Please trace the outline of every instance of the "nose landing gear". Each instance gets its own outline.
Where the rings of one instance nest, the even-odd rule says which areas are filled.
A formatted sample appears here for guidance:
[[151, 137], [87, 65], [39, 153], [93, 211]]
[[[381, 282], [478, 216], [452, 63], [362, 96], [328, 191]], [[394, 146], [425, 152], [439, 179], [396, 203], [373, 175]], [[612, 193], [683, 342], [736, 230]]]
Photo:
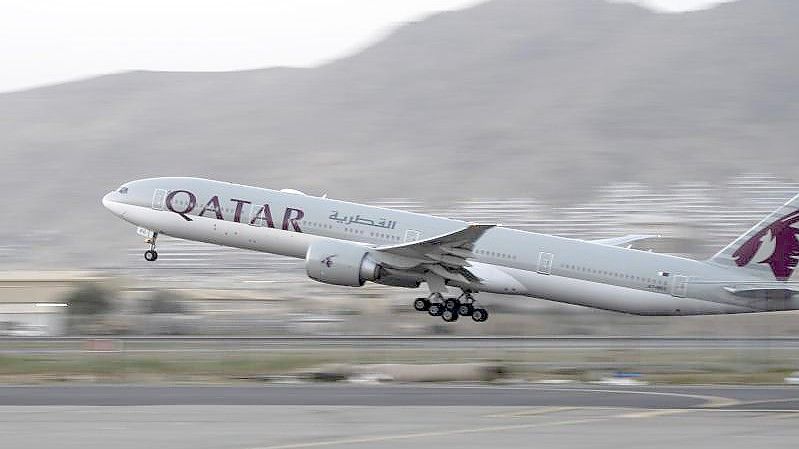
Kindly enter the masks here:
[[144, 252], [144, 256], [145, 260], [151, 262], [155, 261], [158, 257], [158, 253], [155, 249], [156, 245], [156, 241], [158, 234], [156, 231], [151, 237], [146, 239], [144, 242], [150, 244], [150, 249]]
[[420, 311], [426, 311], [432, 316], [439, 316], [446, 322], [456, 322], [460, 316], [471, 317], [474, 322], [485, 322], [489, 315], [487, 310], [479, 306], [470, 292], [464, 292], [460, 297], [456, 298], [455, 297], [445, 298], [439, 293], [433, 293], [427, 298], [416, 298], [413, 305], [415, 310]]

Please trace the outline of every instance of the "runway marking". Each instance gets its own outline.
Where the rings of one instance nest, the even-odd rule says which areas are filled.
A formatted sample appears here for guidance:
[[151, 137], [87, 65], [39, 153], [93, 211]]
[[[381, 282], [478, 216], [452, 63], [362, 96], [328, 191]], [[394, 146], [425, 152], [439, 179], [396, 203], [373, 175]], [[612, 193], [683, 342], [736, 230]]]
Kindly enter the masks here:
[[555, 413], [579, 409], [582, 407], [564, 407], [553, 406], [551, 407], [538, 407], [511, 412], [485, 415], [483, 416], [487, 418], [510, 418], [532, 416], [539, 416], [541, 415]]
[[708, 408], [704, 409], [690, 409], [691, 411], [700, 412], [723, 413], [748, 413], [755, 414], [770, 413], [774, 414], [783, 413], [788, 414], [799, 413], [799, 410], [791, 409], [752, 409], [730, 408], [725, 408], [717, 409]]
[[443, 431], [420, 432], [414, 433], [387, 435], [367, 437], [356, 437], [344, 438], [303, 443], [295, 443], [279, 445], [254, 447], [248, 449], [295, 449], [330, 446], [348, 444], [373, 443], [387, 441], [446, 436], [477, 433], [525, 429], [580, 424], [605, 421], [611, 418], [589, 418], [585, 419], [579, 419], [558, 421], [546, 423], [533, 423], [512, 425], [476, 427]]
[[621, 418], [631, 418], [635, 419], [644, 418], [649, 418], [672, 415], [677, 414], [687, 413], [697, 411], [696, 409], [660, 409], [658, 410], [648, 410], [635, 412], [616, 415], [616, 417]]
[[[400, 384], [398, 385], [391, 385], [391, 388], [434, 389], [471, 389], [494, 390], [508, 390], [512, 391], [517, 390], [536, 391], [569, 392], [604, 393], [627, 394], [639, 394], [643, 395], [677, 397], [696, 399], [706, 401], [698, 406], [700, 408], [709, 408], [730, 407], [741, 403], [736, 399], [719, 396], [671, 392], [640, 390], [606, 389], [596, 388], [566, 388], [544, 387], [537, 385], [502, 386], [490, 385], [430, 385], [408, 384]], [[379, 386], [374, 386], [371, 388], [382, 388]], [[331, 388], [336, 388], [341, 386], [331, 386]]]
[[[570, 425], [595, 423], [623, 418], [652, 418], [676, 414], [704, 411], [700, 409], [649, 409], [643, 411], [619, 414], [595, 418], [589, 418], [521, 424], [475, 427], [442, 431], [418, 432], [400, 434], [345, 438], [299, 443], [294, 443], [268, 446], [252, 447], [248, 449], [297, 449], [351, 444], [375, 443], [388, 441], [447, 436], [478, 433], [527, 429]], [[594, 409], [590, 407], [543, 407], [539, 409], [528, 409], [513, 413], [488, 415], [484, 417], [513, 417], [538, 416], [549, 413], [573, 410]]]
[[686, 408], [674, 409], [643, 409], [619, 407], [537, 407], [539, 408], [526, 409], [514, 412], [501, 413], [485, 415], [482, 417], [489, 418], [517, 418], [542, 415], [575, 410], [600, 411], [604, 410], [613, 411], [625, 411], [627, 412], [611, 416], [613, 418], [649, 418], [700, 411], [702, 409], [690, 409]]
[[[764, 400], [746, 401], [739, 401], [733, 405], [740, 406], [744, 406], [753, 405], [774, 403], [795, 402], [799, 402], [799, 397], [792, 397], [790, 398], [768, 399]], [[756, 409], [753, 409], [749, 411], [760, 411]]]
[[700, 408], [709, 408], [730, 407], [740, 404], [739, 400], [718, 396], [690, 394], [683, 393], [639, 390], [596, 389], [580, 388], [523, 388], [501, 387], [493, 387], [496, 388], [506, 388], [510, 390], [518, 389], [563, 392], [578, 392], [601, 393], [632, 394], [678, 397], [697, 399], [706, 401], [698, 406]]

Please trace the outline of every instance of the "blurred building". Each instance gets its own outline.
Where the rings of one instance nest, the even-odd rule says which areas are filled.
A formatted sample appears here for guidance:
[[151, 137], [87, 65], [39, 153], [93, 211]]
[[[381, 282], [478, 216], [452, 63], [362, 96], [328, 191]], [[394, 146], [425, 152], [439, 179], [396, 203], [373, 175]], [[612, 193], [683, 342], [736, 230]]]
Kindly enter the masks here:
[[84, 283], [97, 281], [102, 278], [90, 272], [80, 271], [8, 271], [0, 273], [0, 335], [11, 336], [39, 336], [64, 334], [66, 327], [66, 306], [63, 302], [68, 293]]

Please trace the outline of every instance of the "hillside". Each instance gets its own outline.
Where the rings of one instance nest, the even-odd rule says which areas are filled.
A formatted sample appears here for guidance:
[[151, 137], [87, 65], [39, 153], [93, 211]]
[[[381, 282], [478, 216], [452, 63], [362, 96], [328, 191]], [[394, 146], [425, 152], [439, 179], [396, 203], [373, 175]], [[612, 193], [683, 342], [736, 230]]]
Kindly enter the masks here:
[[405, 26], [359, 54], [312, 69], [273, 68], [231, 73], [129, 72], [0, 96], [0, 182], [6, 207], [0, 226], [15, 233], [55, 229], [68, 254], [94, 258], [100, 247], [113, 247], [126, 228], [99, 206], [100, 196], [126, 180], [138, 177], [180, 175], [202, 176], [278, 188], [289, 187], [358, 201], [403, 195], [441, 201], [477, 196], [529, 196], [555, 203], [566, 204], [609, 182], [634, 181], [655, 185], [701, 180], [720, 183], [737, 174], [756, 171], [796, 179], [799, 126], [799, 3], [788, 0], [744, 0], [708, 10], [683, 14], [659, 14], [631, 5], [586, 0], [494, 1], [461, 11], [442, 13]]

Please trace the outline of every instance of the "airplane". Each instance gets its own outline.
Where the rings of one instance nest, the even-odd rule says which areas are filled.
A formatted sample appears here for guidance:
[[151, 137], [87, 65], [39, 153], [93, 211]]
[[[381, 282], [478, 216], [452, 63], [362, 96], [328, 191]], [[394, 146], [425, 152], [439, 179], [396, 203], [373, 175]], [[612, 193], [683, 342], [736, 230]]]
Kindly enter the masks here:
[[[632, 243], [654, 236], [634, 235], [589, 241], [523, 231], [494, 224], [475, 223], [312, 196], [293, 189], [274, 190], [192, 177], [162, 177], [130, 181], [102, 197], [102, 204], [116, 216], [138, 227], [150, 246], [143, 255], [147, 261], [157, 261], [156, 241], [162, 235], [304, 259], [307, 275], [316, 281], [341, 286], [359, 287], [368, 282], [415, 289], [426, 283], [430, 295], [414, 299], [413, 307], [450, 323], [467, 316], [476, 322], [485, 322], [490, 314], [474, 297], [480, 292], [530, 297], [638, 315], [683, 315], [728, 314], [799, 309], [799, 285], [791, 280], [799, 259], [799, 194], [709, 259], [701, 261], [631, 248]], [[448, 296], [450, 288], [461, 291], [459, 296]]]

